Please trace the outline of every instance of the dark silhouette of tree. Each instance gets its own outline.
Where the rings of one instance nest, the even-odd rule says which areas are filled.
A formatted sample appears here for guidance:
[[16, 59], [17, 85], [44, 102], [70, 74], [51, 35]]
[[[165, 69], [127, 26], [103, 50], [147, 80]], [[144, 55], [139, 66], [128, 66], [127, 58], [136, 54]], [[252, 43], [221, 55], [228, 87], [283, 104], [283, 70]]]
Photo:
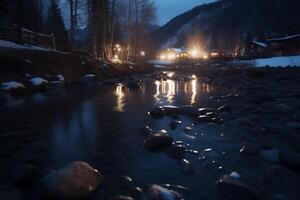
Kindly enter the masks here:
[[245, 52], [247, 55], [251, 55], [251, 49], [253, 38], [253, 34], [250, 32], [249, 31], [246, 35], [244, 42], [245, 44]]
[[48, 33], [52, 33], [55, 34], [57, 47], [60, 49], [66, 49], [66, 48], [68, 44], [68, 33], [65, 27], [61, 13], [60, 9], [59, 8], [57, 0], [51, 0], [51, 4], [48, 12], [47, 31]]
[[38, 1], [36, 0], [16, 0], [16, 6], [15, 13], [13, 13], [13, 23], [21, 27], [23, 27], [34, 31], [38, 31], [39, 27], [39, 18]]
[[4, 15], [6, 13], [7, 9], [6, 8], [7, 4], [6, 0], [0, 0], [0, 16]]

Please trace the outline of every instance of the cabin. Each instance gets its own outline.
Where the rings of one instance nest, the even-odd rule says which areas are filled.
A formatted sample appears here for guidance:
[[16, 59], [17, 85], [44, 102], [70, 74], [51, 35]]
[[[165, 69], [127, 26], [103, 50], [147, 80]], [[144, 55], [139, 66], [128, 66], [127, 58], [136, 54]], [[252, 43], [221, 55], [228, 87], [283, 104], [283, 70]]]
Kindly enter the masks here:
[[254, 56], [283, 56], [296, 55], [300, 54], [300, 34], [296, 34], [298, 35], [286, 36], [288, 37], [275, 38], [267, 39], [266, 41], [262, 42], [253, 40], [251, 44], [251, 46], [250, 53]]
[[164, 49], [160, 51], [159, 58], [162, 60], [171, 60], [182, 59], [186, 59], [190, 57], [190, 55], [186, 49], [176, 48], [167, 48], [169, 49]]

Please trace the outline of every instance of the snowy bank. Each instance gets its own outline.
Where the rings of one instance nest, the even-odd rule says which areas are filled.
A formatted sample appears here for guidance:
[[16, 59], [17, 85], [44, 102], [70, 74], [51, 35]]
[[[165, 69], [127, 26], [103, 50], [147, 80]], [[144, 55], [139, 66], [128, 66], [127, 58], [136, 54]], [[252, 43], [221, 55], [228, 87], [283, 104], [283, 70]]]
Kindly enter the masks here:
[[245, 65], [249, 66], [262, 67], [267, 67], [265, 66], [274, 67], [286, 67], [290, 66], [292, 67], [296, 66], [299, 67], [300, 65], [300, 55], [296, 56], [293, 56], [279, 57], [265, 58], [261, 59], [245, 60], [233, 61], [232, 64]]
[[23, 88], [25, 88], [23, 84], [15, 81], [11, 81], [7, 82], [3, 82], [0, 87], [2, 90], [8, 91], [12, 89]]
[[148, 62], [151, 64], [160, 66], [158, 65], [171, 65], [175, 63], [173, 61], [169, 61], [157, 60], [153, 60]]
[[264, 66], [276, 67], [281, 66], [279, 67], [296, 66], [300, 66], [300, 55], [296, 56], [280, 57], [275, 57], [263, 59], [258, 59], [254, 60], [255, 62], [255, 66], [258, 67], [266, 67]]
[[0, 38], [0, 49], [22, 49], [33, 50], [37, 50], [48, 51], [47, 49], [40, 47], [28, 45], [20, 45], [10, 41], [5, 40], [1, 40]]
[[34, 77], [36, 78], [32, 78], [30, 81], [31, 84], [35, 86], [41, 86], [39, 85], [50, 83], [48, 81], [39, 77]]

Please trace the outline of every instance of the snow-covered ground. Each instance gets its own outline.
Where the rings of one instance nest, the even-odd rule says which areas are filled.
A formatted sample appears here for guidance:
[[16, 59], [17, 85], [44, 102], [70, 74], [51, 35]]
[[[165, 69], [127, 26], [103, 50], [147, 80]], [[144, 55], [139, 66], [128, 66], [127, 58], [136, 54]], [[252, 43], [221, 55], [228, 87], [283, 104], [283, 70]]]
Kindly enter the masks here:
[[296, 56], [280, 57], [275, 57], [263, 59], [259, 59], [253, 60], [255, 64], [256, 67], [263, 67], [267, 66], [274, 67], [282, 66], [280, 67], [295, 66], [300, 66], [300, 55]]
[[12, 90], [10, 89], [25, 88], [23, 84], [15, 81], [10, 81], [8, 82], [3, 82], [0, 86], [1, 89], [7, 91]]
[[174, 64], [174, 62], [173, 61], [169, 61], [157, 60], [153, 60], [148, 62], [154, 65], [154, 67], [159, 68], [163, 68], [168, 65]]
[[0, 49], [20, 49], [35, 50], [39, 50], [48, 51], [47, 49], [35, 46], [28, 45], [24, 44], [26, 45], [20, 45], [10, 41], [5, 40], [1, 40], [0, 38]]

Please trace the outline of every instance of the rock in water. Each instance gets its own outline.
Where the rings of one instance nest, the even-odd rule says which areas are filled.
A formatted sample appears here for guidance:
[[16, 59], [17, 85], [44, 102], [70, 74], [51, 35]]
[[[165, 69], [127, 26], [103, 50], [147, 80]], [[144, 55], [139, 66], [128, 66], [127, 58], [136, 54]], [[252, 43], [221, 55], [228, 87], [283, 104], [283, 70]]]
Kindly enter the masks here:
[[57, 171], [54, 172], [47, 176], [42, 179], [41, 184], [42, 188], [41, 192], [43, 197], [53, 199], [62, 199], [62, 200], [66, 199], [70, 200], [75, 199], [82, 199], [86, 198], [93, 192], [94, 192], [101, 182], [102, 180], [102, 175], [95, 169], [85, 162], [78, 161], [70, 164]]
[[173, 141], [173, 138], [165, 131], [163, 130], [159, 132], [151, 135], [147, 138], [146, 137], [145, 143], [145, 147], [150, 151], [158, 151], [163, 150], [171, 146]]
[[174, 159], [183, 159], [185, 155], [186, 150], [184, 146], [181, 144], [173, 144], [171, 147], [166, 150], [166, 152], [168, 155], [170, 157]]
[[112, 200], [133, 200], [133, 198], [128, 196], [118, 196], [111, 199]]
[[176, 120], [174, 120], [170, 122], [170, 127], [173, 131], [174, 130], [179, 126], [180, 126], [181, 122], [182, 121]]
[[175, 191], [167, 189], [158, 185], [151, 185], [146, 191], [146, 199], [149, 200], [180, 200], [182, 199], [182, 195], [179, 193]]
[[222, 196], [227, 200], [259, 200], [261, 199], [256, 190], [250, 186], [247, 185], [241, 182], [237, 179], [230, 177], [232, 176], [225, 175], [227, 176], [224, 176], [216, 183], [218, 191], [220, 192], [221, 196]]
[[194, 165], [191, 164], [188, 160], [184, 159], [178, 161], [178, 165], [183, 173], [192, 175], [193, 174], [197, 173], [196, 172]]
[[151, 135], [153, 130], [148, 126], [143, 127], [145, 128], [140, 128], [140, 132], [143, 136], [148, 137]]
[[165, 111], [163, 107], [157, 107], [155, 108], [149, 112], [150, 116], [151, 116], [156, 119], [160, 119], [164, 117], [165, 113]]

